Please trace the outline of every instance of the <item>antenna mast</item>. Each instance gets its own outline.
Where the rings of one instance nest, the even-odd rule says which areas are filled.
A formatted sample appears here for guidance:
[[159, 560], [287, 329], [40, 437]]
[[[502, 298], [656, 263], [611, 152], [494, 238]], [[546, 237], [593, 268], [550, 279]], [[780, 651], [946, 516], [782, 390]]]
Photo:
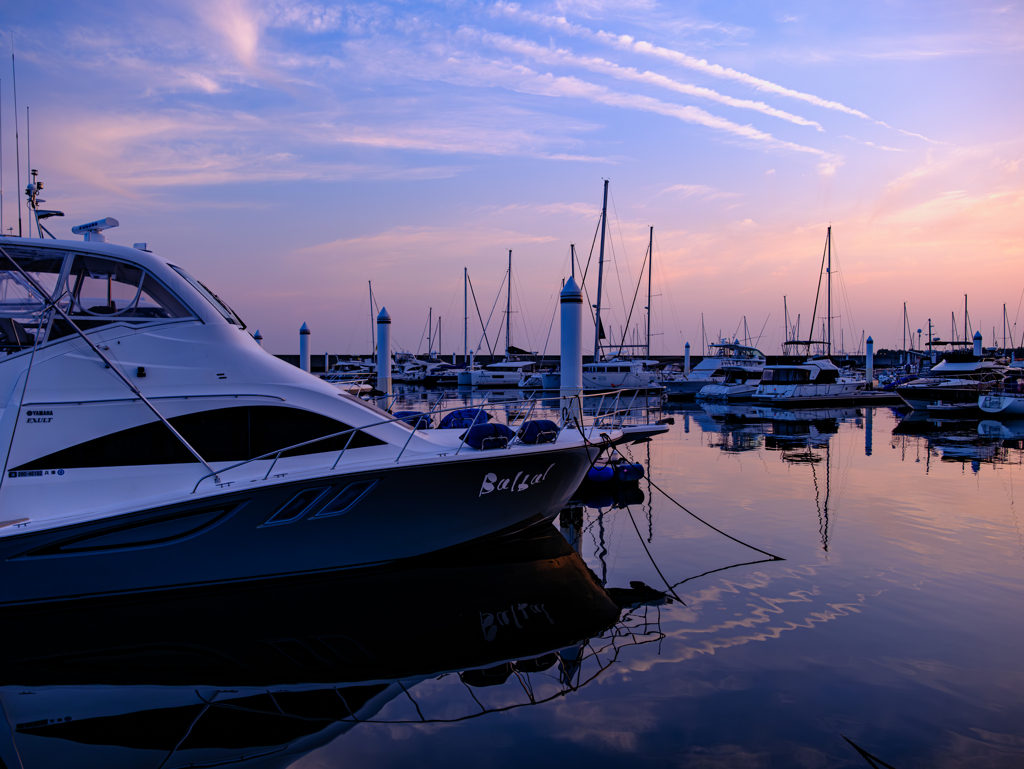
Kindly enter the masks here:
[[15, 118], [16, 152], [16, 174], [17, 188], [19, 237], [22, 237], [22, 226], [20, 188], [20, 150], [18, 130], [18, 119], [16, 93], [16, 74], [13, 33], [11, 33], [12, 57], [12, 83], [14, 100]]
[[31, 156], [30, 107], [26, 106], [27, 142], [27, 164], [30, 175], [32, 179], [26, 191], [29, 201], [28, 233], [28, 237], [32, 238], [32, 212], [35, 208], [34, 203], [34, 180], [35, 174], [32, 169]]

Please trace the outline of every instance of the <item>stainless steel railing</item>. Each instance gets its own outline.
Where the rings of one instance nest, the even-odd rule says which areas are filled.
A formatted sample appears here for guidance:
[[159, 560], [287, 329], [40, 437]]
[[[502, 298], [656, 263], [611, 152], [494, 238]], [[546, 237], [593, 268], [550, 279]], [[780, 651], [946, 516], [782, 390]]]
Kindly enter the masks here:
[[[644, 407], [642, 415], [635, 404], [637, 392], [628, 390], [617, 391], [591, 394], [579, 393], [551, 398], [536, 397], [489, 403], [490, 393], [477, 405], [461, 403], [444, 408], [438, 408], [447, 397], [449, 391], [444, 391], [422, 418], [415, 418], [405, 443], [394, 461], [399, 462], [417, 432], [423, 419], [462, 409], [475, 408], [482, 412], [512, 405], [530, 404], [529, 409], [519, 409], [518, 413], [526, 412], [522, 422], [529, 421], [539, 404], [548, 399], [562, 402], [558, 423], [558, 434], [571, 427], [579, 430], [586, 441], [587, 415], [584, 400], [600, 399], [593, 413], [592, 428], [605, 434], [610, 430], [620, 429], [627, 424], [650, 423], [650, 407]], [[323, 442], [349, 436], [330, 469], [336, 469], [358, 431], [399, 422], [407, 423], [410, 416], [384, 419], [295, 444], [220, 468], [201, 477], [194, 486], [192, 493], [196, 492], [201, 484], [209, 478], [217, 478], [232, 470], [260, 461], [272, 460], [262, 480], [269, 479], [281, 456], [289, 452]], [[456, 456], [465, 445], [465, 439], [469, 429], [466, 427], [455, 452]], [[625, 407], [621, 407], [622, 395], [629, 392], [633, 395]], [[521, 443], [517, 434], [506, 447], [506, 451]], [[474, 426], [480, 417], [479, 412], [474, 418]], [[604, 403], [612, 396], [608, 408]]]

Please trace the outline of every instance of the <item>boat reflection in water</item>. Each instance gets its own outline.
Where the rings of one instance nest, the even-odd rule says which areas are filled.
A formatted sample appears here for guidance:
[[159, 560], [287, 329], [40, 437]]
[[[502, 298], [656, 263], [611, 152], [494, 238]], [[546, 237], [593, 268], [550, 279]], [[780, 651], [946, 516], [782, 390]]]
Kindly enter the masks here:
[[892, 446], [902, 451], [902, 459], [923, 463], [927, 473], [933, 460], [970, 466], [971, 472], [978, 473], [984, 465], [1020, 464], [1024, 458], [1024, 420], [982, 420], [966, 418], [937, 419], [930, 415], [915, 411], [903, 417], [893, 430]]
[[[217, 765], [283, 767], [375, 717], [397, 696], [416, 705], [411, 722], [455, 721], [545, 701], [586, 684], [615, 660], [620, 647], [663, 637], [644, 617], [644, 600], [663, 597], [651, 589], [606, 590], [557, 530], [549, 524], [485, 547], [459, 548], [389, 568], [271, 583], [246, 584], [5, 612], [8, 627], [20, 628], [3, 638], [0, 698], [6, 715], [0, 758], [9, 767], [172, 767]], [[465, 690], [465, 708], [448, 707], [439, 719], [415, 704], [417, 683], [457, 673]], [[640, 606], [620, 616], [622, 606]]]

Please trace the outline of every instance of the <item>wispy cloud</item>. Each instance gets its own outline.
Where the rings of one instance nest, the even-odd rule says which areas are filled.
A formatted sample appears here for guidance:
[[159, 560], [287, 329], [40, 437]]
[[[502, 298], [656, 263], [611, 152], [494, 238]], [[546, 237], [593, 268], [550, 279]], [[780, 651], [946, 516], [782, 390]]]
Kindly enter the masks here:
[[841, 112], [874, 122], [878, 122], [862, 111], [831, 100], [785, 87], [779, 84], [730, 68], [710, 63], [706, 60], [689, 55], [683, 52], [636, 39], [629, 35], [619, 35], [600, 30], [596, 32], [580, 25], [572, 25], [563, 17], [555, 17], [524, 11], [516, 4], [500, 2], [495, 4], [495, 11], [510, 16], [514, 16], [548, 27], [559, 28], [576, 35], [589, 37], [620, 50], [629, 51], [659, 58], [677, 65], [717, 78], [738, 82], [761, 91], [804, 101], [819, 107]]
[[602, 58], [577, 55], [566, 49], [541, 46], [533, 42], [501, 34], [485, 32], [480, 34], [481, 39], [486, 43], [501, 50], [526, 56], [545, 64], [579, 67], [596, 73], [605, 74], [617, 79], [652, 85], [679, 93], [710, 100], [731, 107], [752, 110], [799, 125], [815, 127], [819, 131], [824, 130], [818, 122], [771, 107], [763, 102], [734, 98], [705, 87], [680, 82], [663, 75], [648, 71], [641, 72], [632, 67], [624, 67]]
[[681, 198], [688, 198], [692, 197], [710, 200], [740, 197], [740, 193], [727, 192], [704, 185], [684, 184], [676, 184], [664, 189], [661, 194], [671, 194]]
[[742, 125], [694, 106], [669, 103], [646, 95], [612, 90], [602, 85], [570, 76], [557, 76], [551, 73], [542, 73], [525, 66], [504, 61], [497, 61], [451, 49], [435, 51], [431, 57], [411, 57], [406, 50], [404, 60], [397, 64], [392, 51], [384, 50], [375, 40], [373, 51], [366, 51], [366, 57], [377, 56], [376, 66], [384, 66], [413, 78], [445, 81], [466, 86], [506, 88], [517, 92], [556, 98], [580, 99], [622, 109], [657, 114], [708, 128], [765, 148], [790, 151], [815, 156], [821, 161], [820, 168], [823, 173], [830, 173], [843, 162], [840, 157], [820, 149], [780, 139], [751, 125]]
[[840, 138], [862, 145], [885, 151], [894, 152], [906, 152], [907, 150], [900, 148], [892, 147], [884, 145], [880, 145], [870, 141], [856, 139], [855, 137], [847, 135], [841, 135]]

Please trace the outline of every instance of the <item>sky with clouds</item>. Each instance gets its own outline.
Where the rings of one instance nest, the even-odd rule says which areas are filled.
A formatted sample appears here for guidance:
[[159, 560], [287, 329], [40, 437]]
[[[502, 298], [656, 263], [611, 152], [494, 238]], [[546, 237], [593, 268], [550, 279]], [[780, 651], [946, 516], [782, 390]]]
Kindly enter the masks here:
[[[138, 241], [184, 265], [226, 298], [273, 352], [296, 352], [298, 326], [309, 323], [315, 352], [360, 353], [370, 348], [368, 280], [378, 303], [388, 306], [398, 346], [421, 352], [429, 307], [442, 318], [442, 352], [462, 351], [462, 269], [467, 266], [492, 345], [503, 310], [494, 308], [510, 248], [513, 252], [513, 344], [557, 351], [557, 325], [550, 332], [557, 290], [569, 272], [571, 243], [586, 265], [600, 211], [603, 178], [611, 180], [604, 308], [613, 336], [622, 336], [654, 226], [653, 352], [680, 353], [686, 340], [700, 349], [702, 316], [708, 337], [749, 333], [766, 352], [778, 352], [784, 338], [783, 297], [807, 336], [827, 226], [833, 227], [835, 341], [853, 351], [866, 333], [880, 346], [900, 346], [904, 301], [914, 330], [932, 318], [943, 338], [963, 325], [963, 294], [968, 293], [971, 327], [1001, 337], [1003, 302], [1019, 339], [1024, 330], [1024, 168], [1024, 102], [1018, 97], [1024, 61], [1024, 4], [1012, 2], [716, 3], [601, 0], [328, 3], [282, 0], [18, 3], [0, 0], [5, 35], [0, 42], [4, 229], [17, 225], [11, 46], [16, 54], [23, 186], [27, 161], [26, 105], [31, 113], [31, 162], [46, 184], [47, 205], [68, 214], [51, 228], [61, 238], [77, 223], [108, 215], [121, 220], [109, 239], [128, 245]], [[479, 348], [482, 331], [471, 303], [470, 348]], [[642, 293], [628, 325], [635, 328], [645, 302]]]

